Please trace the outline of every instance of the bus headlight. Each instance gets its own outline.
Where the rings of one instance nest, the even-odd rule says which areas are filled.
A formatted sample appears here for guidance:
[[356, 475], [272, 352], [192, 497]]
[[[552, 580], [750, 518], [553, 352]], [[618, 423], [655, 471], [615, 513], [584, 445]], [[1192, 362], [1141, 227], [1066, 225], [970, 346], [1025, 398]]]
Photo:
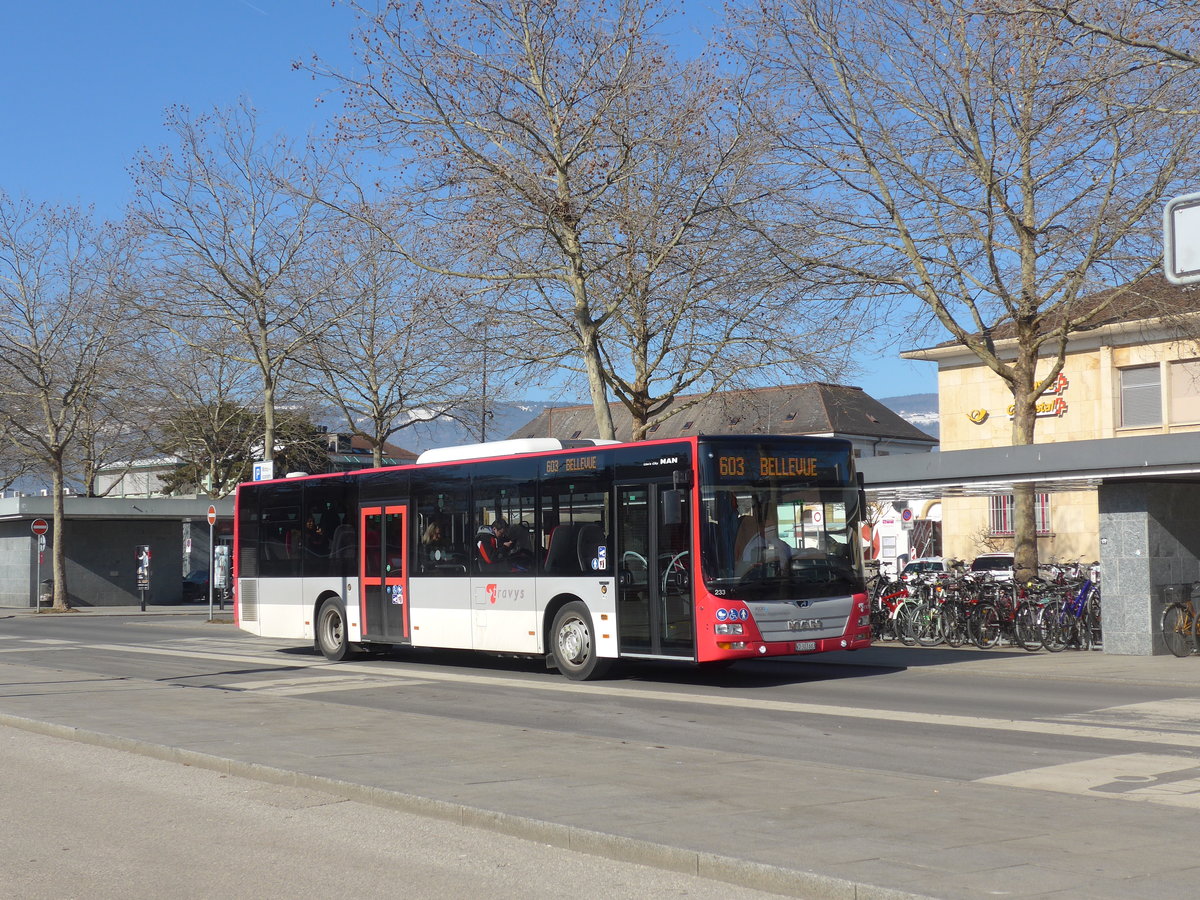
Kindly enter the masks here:
[[741, 623], [719, 622], [715, 626], [715, 634], [722, 635], [740, 635], [744, 633], [743, 625]]

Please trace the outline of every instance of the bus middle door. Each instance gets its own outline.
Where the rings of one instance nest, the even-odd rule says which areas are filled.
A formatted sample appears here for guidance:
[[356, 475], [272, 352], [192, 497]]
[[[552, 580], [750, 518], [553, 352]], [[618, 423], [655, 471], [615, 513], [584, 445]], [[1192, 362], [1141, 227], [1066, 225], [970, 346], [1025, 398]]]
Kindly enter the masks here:
[[407, 543], [406, 538], [407, 506], [390, 504], [360, 507], [360, 598], [365, 640], [392, 643], [410, 643], [410, 616], [407, 571]]
[[691, 511], [687, 493], [673, 489], [670, 483], [617, 486], [617, 548], [620, 554], [618, 574], [618, 626], [619, 648], [622, 655], [641, 656], [694, 657], [694, 605], [692, 599]]

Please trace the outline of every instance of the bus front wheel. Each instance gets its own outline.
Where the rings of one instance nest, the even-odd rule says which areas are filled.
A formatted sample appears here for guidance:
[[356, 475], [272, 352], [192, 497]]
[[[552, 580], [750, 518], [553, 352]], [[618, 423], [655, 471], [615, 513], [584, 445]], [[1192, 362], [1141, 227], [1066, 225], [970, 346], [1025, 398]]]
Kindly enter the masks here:
[[347, 637], [347, 623], [345, 609], [340, 599], [331, 597], [323, 602], [318, 613], [315, 632], [317, 647], [326, 658], [332, 661], [341, 661], [352, 655], [352, 649]]
[[573, 601], [563, 606], [554, 617], [551, 633], [551, 654], [554, 664], [563, 675], [573, 680], [586, 680], [601, 677], [609, 668], [609, 661], [600, 659], [597, 654], [590, 615], [583, 602]]

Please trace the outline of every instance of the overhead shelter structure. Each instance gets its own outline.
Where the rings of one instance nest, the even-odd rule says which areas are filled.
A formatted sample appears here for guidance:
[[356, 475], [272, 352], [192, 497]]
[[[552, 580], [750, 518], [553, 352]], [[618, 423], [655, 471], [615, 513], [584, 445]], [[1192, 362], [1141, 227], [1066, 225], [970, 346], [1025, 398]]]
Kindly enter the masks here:
[[1039, 493], [1097, 489], [1099, 504], [1099, 534], [1104, 652], [1125, 655], [1165, 654], [1159, 624], [1162, 602], [1200, 580], [1200, 432], [1137, 437], [1111, 438], [861, 459], [859, 465], [869, 499], [892, 501], [1011, 493], [1016, 484], [1030, 484]]
[[[52, 498], [45, 496], [23, 496], [0, 499], [0, 608], [37, 607], [51, 573], [50, 551], [55, 541], [63, 541], [70, 606], [76, 607], [130, 606], [138, 604], [143, 596], [152, 604], [181, 602], [183, 576], [195, 569], [208, 569], [211, 531], [218, 544], [232, 536], [233, 499], [185, 498], [121, 499], [72, 496], [65, 498], [64, 535], [56, 535], [53, 528]], [[139, 548], [148, 545], [153, 553], [148, 591], [141, 591], [138, 584]], [[32, 524], [39, 520], [47, 522], [46, 549], [41, 551]], [[217, 512], [213, 528], [207, 523], [210, 506]]]

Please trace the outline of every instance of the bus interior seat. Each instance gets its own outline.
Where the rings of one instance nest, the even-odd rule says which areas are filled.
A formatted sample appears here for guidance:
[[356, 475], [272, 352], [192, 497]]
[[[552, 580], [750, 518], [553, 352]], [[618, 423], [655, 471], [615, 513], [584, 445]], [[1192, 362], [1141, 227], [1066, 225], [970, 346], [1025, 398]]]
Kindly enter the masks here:
[[334, 531], [331, 543], [331, 556], [335, 558], [349, 558], [355, 556], [355, 544], [356, 530], [352, 525], [341, 524]]
[[549, 544], [545, 561], [545, 572], [556, 574], [566, 574], [575, 570], [578, 564], [577, 549], [577, 537], [580, 525], [571, 523], [556, 525], [550, 535]]
[[746, 514], [738, 518], [738, 527], [734, 542], [734, 560], [741, 560], [747, 544], [761, 532], [761, 526], [757, 517], [752, 514]]
[[[599, 548], [605, 544], [604, 532], [598, 523], [585, 523], [580, 526], [577, 540], [578, 552], [578, 561], [580, 570], [584, 572], [593, 571], [592, 564], [593, 560], [597, 559]], [[597, 571], [607, 571], [607, 561], [604, 568]]]

